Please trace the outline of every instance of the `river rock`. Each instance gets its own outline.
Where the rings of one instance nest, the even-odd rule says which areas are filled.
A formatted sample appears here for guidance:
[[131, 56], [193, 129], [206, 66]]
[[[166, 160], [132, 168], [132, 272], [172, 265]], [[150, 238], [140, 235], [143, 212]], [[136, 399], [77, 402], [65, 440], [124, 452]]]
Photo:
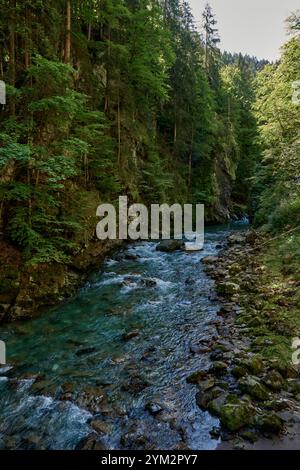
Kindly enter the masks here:
[[237, 284], [232, 282], [223, 282], [218, 284], [217, 285], [217, 290], [218, 294], [228, 296], [233, 295], [239, 292], [240, 288], [241, 287]]
[[220, 427], [215, 427], [215, 425], [209, 433], [210, 435], [213, 439], [219, 439], [221, 434], [221, 430]]
[[79, 357], [85, 355], [90, 354], [96, 351], [96, 348], [94, 347], [90, 347], [86, 348], [83, 348], [79, 350], [74, 354]]
[[211, 265], [216, 263], [220, 260], [219, 259], [217, 256], [208, 256], [202, 259], [202, 263], [203, 263], [207, 265]]
[[256, 421], [256, 426], [260, 431], [264, 433], [279, 434], [283, 431], [284, 427], [284, 420], [274, 413], [269, 413], [258, 417]]
[[222, 375], [228, 369], [228, 365], [224, 362], [220, 361], [217, 361], [213, 363], [210, 369], [210, 372], [217, 375]]
[[136, 376], [137, 377], [132, 377], [129, 382], [125, 383], [122, 385], [122, 389], [134, 395], [139, 393], [149, 386], [149, 383], [145, 380], [140, 377]]
[[200, 390], [196, 395], [196, 402], [200, 409], [204, 411], [208, 409], [208, 404], [221, 395], [224, 394], [224, 390], [218, 387], [215, 387], [209, 390]]
[[234, 366], [231, 372], [234, 377], [239, 378], [246, 376], [248, 374], [248, 370], [244, 367], [240, 365], [236, 365], [238, 366]]
[[223, 425], [231, 431], [235, 432], [242, 428], [251, 424], [253, 417], [253, 407], [244, 401], [239, 403], [227, 403], [221, 408], [220, 413], [220, 420]]
[[173, 252], [182, 249], [183, 245], [184, 245], [182, 240], [163, 240], [156, 246], [156, 250], [158, 251], [165, 252]]
[[299, 370], [291, 364], [284, 363], [284, 362], [278, 359], [273, 359], [275, 360], [270, 360], [270, 370], [274, 369], [278, 371], [284, 378], [288, 379], [292, 379], [299, 378]]
[[233, 234], [229, 236], [227, 240], [228, 240], [229, 245], [241, 244], [245, 242], [246, 240], [245, 236], [244, 236], [240, 234]]
[[148, 288], [153, 288], [157, 286], [157, 281], [154, 279], [148, 278], [150, 279], [142, 279], [141, 282], [142, 285]]
[[153, 416], [157, 416], [156, 415], [163, 411], [163, 407], [158, 403], [156, 402], [150, 402], [146, 404], [145, 409], [150, 412]]
[[199, 371], [192, 373], [186, 380], [187, 382], [193, 384], [197, 384], [206, 379], [207, 379], [208, 373], [208, 371], [204, 370], [199, 370]]
[[109, 424], [103, 421], [96, 419], [94, 419], [89, 423], [92, 428], [98, 433], [107, 434], [109, 434], [110, 430], [110, 428]]
[[239, 389], [240, 387], [241, 391], [247, 394], [251, 397], [257, 400], [262, 401], [268, 400], [269, 396], [269, 393], [265, 386], [261, 383], [257, 377], [252, 376], [248, 376], [243, 378], [238, 381]]
[[78, 443], [75, 448], [75, 450], [97, 450], [97, 451], [101, 450], [105, 450], [105, 449], [104, 445], [100, 442], [97, 434], [93, 432], [89, 435], [81, 439]]
[[285, 382], [283, 378], [279, 372], [275, 371], [269, 371], [264, 378], [264, 383], [267, 387], [273, 391], [280, 391], [284, 386]]
[[138, 330], [134, 330], [132, 331], [127, 333], [123, 335], [123, 339], [124, 341], [128, 341], [138, 336], [139, 336], [140, 332]]
[[247, 370], [250, 374], [257, 375], [258, 375], [263, 371], [264, 365], [262, 358], [258, 355], [251, 356], [253, 357], [239, 358], [237, 361], [237, 365]]

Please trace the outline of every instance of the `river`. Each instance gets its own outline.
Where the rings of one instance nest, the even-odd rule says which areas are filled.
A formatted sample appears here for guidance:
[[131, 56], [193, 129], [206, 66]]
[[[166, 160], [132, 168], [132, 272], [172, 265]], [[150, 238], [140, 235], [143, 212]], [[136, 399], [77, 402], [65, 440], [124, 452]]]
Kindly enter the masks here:
[[[214, 324], [219, 306], [214, 290], [214, 283], [205, 275], [201, 258], [216, 254], [232, 226], [207, 229], [203, 252], [188, 253], [184, 252], [164, 253], [156, 251], [156, 243], [142, 242], [131, 245], [105, 261], [100, 271], [92, 274], [89, 281], [73, 299], [33, 320], [1, 326], [0, 338], [6, 342], [8, 362], [14, 364], [13, 370], [0, 369], [0, 449], [74, 449], [80, 440], [92, 432], [89, 422], [95, 418], [104, 423], [101, 441], [107, 449], [215, 449], [219, 443], [209, 435], [212, 429], [219, 422], [198, 408], [195, 401], [196, 387], [185, 380], [190, 374], [209, 365], [209, 357], [203, 345], [217, 335]], [[40, 379], [35, 385], [33, 377], [38, 374]], [[66, 395], [66, 391], [73, 393], [71, 401]]]

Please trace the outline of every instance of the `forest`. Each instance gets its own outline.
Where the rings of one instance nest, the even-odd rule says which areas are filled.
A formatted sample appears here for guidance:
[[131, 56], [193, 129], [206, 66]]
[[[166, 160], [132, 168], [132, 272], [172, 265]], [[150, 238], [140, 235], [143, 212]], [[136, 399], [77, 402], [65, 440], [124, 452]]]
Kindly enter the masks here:
[[[216, 280], [219, 296], [226, 298], [225, 307], [237, 300], [243, 311], [251, 306], [254, 310], [242, 314], [239, 320], [256, 338], [254, 352], [284, 362], [286, 369], [292, 353], [291, 340], [299, 335], [300, 223], [300, 12], [291, 12], [286, 21], [287, 41], [282, 47], [280, 60], [274, 63], [241, 53], [221, 51], [217, 19], [208, 3], [204, 9], [201, 28], [195, 21], [188, 0], [0, 0], [0, 78], [6, 86], [6, 104], [0, 106], [0, 324], [15, 321], [20, 335], [30, 335], [25, 320], [46, 322], [45, 309], [62, 305], [67, 297], [72, 299], [89, 276], [112, 250], [124, 250], [120, 244], [98, 242], [95, 235], [97, 206], [102, 203], [118, 204], [119, 195], [126, 195], [130, 203], [205, 204], [205, 224], [208, 228], [248, 219], [252, 227], [247, 235], [231, 235], [229, 251], [215, 259], [204, 259], [205, 269]], [[223, 403], [222, 411], [213, 412], [232, 433], [249, 424], [243, 422], [248, 405], [243, 406], [242, 426], [234, 424], [227, 413], [232, 404]], [[262, 421], [260, 429], [282, 431], [283, 422], [276, 415], [272, 422]], [[251, 395], [241, 368], [256, 369], [254, 365], [239, 365], [240, 390]], [[144, 448], [145, 444], [130, 437], [122, 441], [122, 448]], [[140, 336], [134, 327], [125, 332], [121, 329], [128, 340]], [[122, 280], [123, 289], [138, 281], [133, 278]], [[88, 398], [86, 393], [76, 403], [85, 408]], [[150, 278], [141, 280], [143, 287], [155, 286]], [[134, 377], [129, 381], [139, 389], [142, 379]], [[189, 383], [200, 385], [194, 369]], [[293, 390], [296, 400], [300, 399], [298, 381]], [[177, 447], [168, 436], [163, 445]], [[290, 377], [279, 368], [274, 374]], [[56, 447], [45, 439], [44, 448]], [[159, 413], [147, 405], [152, 417]], [[136, 255], [128, 253], [127, 260], [134, 261]], [[85, 441], [85, 448], [99, 445]], [[6, 331], [0, 329], [0, 337], [6, 339]], [[79, 357], [84, 353], [84, 348], [77, 351]], [[207, 409], [202, 399], [200, 408]]]

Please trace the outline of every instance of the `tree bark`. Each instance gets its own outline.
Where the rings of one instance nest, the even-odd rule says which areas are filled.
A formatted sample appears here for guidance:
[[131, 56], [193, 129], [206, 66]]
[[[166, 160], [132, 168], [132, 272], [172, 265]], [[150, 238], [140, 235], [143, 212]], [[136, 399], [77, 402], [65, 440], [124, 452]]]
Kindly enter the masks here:
[[70, 63], [71, 59], [71, 30], [72, 26], [71, 21], [71, 10], [72, 12], [71, 4], [71, 0], [67, 0], [66, 7], [66, 31], [65, 50], [65, 63]]

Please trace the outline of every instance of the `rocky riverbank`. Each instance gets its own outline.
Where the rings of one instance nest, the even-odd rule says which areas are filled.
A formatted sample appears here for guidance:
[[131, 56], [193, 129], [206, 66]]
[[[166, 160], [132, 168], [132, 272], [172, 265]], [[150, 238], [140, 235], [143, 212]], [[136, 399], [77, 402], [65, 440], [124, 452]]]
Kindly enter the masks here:
[[213, 430], [212, 434], [217, 438], [221, 437], [221, 448], [249, 449], [282, 448], [299, 448], [300, 436], [300, 370], [292, 364], [292, 338], [298, 335], [297, 322], [299, 315], [299, 301], [298, 297], [299, 281], [293, 272], [287, 272], [286, 262], [277, 270], [268, 265], [270, 250], [267, 239], [255, 232], [249, 232], [245, 235], [235, 234], [229, 236], [226, 246], [217, 257], [208, 257], [203, 259], [208, 275], [215, 279], [217, 292], [222, 305], [215, 325], [219, 336], [217, 341], [205, 345], [210, 352], [212, 364], [208, 370], [200, 370], [187, 379], [199, 387], [196, 399], [199, 407], [220, 419], [221, 427]]

